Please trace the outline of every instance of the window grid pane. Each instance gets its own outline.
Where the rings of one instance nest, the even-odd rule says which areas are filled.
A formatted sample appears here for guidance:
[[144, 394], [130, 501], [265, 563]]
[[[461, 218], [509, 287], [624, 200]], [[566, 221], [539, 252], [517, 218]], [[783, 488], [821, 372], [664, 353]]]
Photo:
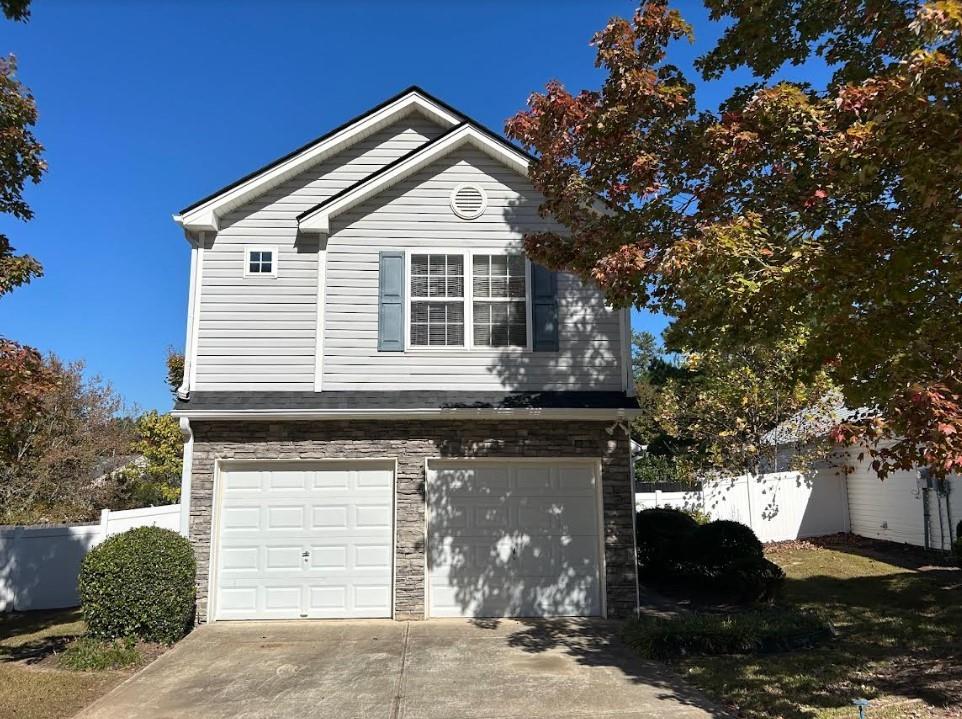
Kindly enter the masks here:
[[464, 344], [464, 309], [463, 302], [435, 302], [417, 301], [412, 303], [411, 312], [411, 344], [415, 346], [460, 346]]
[[[473, 337], [475, 345], [497, 347], [516, 346], [523, 347], [527, 345], [527, 319], [525, 263], [521, 254], [504, 254], [499, 255], [474, 255], [472, 262], [472, 286], [474, 298]], [[482, 298], [488, 301], [476, 301]]]
[[248, 274], [268, 274], [272, 273], [272, 251], [250, 251], [248, 261]]
[[464, 264], [462, 255], [426, 254], [411, 255], [411, 297], [452, 298], [462, 298], [464, 294]]

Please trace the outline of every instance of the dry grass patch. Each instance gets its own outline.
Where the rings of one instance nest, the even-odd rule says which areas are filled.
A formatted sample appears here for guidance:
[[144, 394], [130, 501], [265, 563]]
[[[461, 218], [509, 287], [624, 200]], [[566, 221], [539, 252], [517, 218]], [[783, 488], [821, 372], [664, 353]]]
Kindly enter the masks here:
[[71, 671], [60, 664], [66, 652], [82, 650], [86, 656], [94, 656], [96, 652], [87, 639], [79, 639], [86, 629], [79, 609], [46, 612], [34, 612], [0, 615], [0, 717], [12, 719], [59, 719], [70, 716], [108, 691], [129, 676], [131, 672], [156, 655], [157, 651], [138, 651], [138, 659], [125, 670]]

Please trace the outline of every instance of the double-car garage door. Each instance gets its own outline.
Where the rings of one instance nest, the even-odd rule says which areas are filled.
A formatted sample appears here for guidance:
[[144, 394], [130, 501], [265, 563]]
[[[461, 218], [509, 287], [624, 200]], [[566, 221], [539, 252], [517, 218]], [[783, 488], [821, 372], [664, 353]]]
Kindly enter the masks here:
[[[238, 465], [220, 473], [212, 588], [212, 619], [372, 618], [392, 616], [394, 576], [394, 462], [342, 460], [316, 463]], [[427, 464], [426, 601], [428, 616], [589, 616], [602, 614], [599, 490], [596, 463], [577, 460], [527, 461], [438, 460]]]

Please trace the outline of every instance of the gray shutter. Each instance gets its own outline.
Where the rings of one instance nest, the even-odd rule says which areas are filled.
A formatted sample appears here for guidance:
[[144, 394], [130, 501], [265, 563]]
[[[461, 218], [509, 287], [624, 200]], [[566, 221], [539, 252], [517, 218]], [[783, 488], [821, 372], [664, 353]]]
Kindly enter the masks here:
[[532, 286], [533, 350], [537, 352], [559, 351], [559, 318], [557, 294], [557, 274], [539, 265], [532, 263], [531, 268]]
[[404, 253], [399, 251], [381, 251], [379, 255], [379, 298], [378, 321], [378, 351], [403, 351], [404, 347], [403, 327], [404, 323]]

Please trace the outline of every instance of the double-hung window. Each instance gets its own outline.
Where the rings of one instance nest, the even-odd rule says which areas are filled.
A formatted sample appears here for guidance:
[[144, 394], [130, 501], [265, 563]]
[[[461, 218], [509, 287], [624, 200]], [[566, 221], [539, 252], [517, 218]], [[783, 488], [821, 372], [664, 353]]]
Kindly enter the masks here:
[[460, 254], [431, 254], [411, 254], [410, 279], [411, 287], [410, 332], [410, 345], [416, 347], [461, 346], [465, 344], [465, 276], [464, 256]]
[[490, 347], [525, 347], [527, 343], [527, 299], [525, 259], [521, 254], [473, 254], [472, 259], [473, 324], [473, 342], [475, 346]]

